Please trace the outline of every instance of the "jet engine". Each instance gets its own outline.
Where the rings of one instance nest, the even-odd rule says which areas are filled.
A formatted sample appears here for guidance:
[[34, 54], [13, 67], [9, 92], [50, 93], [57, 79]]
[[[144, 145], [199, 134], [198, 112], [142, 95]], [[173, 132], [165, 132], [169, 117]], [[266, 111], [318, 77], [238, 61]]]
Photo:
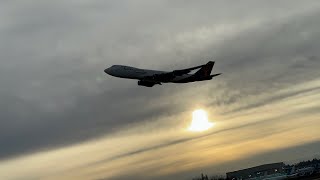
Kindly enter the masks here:
[[140, 86], [152, 87], [156, 84], [153, 82], [147, 81], [143, 81], [141, 80], [139, 81], [138, 82], [139, 87]]

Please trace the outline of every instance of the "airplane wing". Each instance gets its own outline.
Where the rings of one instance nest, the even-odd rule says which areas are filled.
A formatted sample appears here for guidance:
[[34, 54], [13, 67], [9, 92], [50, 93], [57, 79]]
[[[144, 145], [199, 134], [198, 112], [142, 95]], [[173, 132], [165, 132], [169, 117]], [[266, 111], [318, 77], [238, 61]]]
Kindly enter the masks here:
[[144, 78], [145, 81], [162, 82], [168, 82], [173, 79], [177, 76], [181, 76], [185, 74], [189, 73], [193, 70], [201, 68], [202, 67], [206, 65], [201, 65], [199, 66], [198, 66], [190, 68], [178, 70], [175, 70], [171, 72], [165, 73], [155, 74], [151, 76], [148, 76]]
[[198, 66], [190, 68], [179, 70], [175, 70], [171, 73], [173, 73], [178, 76], [182, 76], [181, 75], [189, 73], [193, 70], [198, 69], [204, 66], [205, 65], [201, 65], [199, 66]]

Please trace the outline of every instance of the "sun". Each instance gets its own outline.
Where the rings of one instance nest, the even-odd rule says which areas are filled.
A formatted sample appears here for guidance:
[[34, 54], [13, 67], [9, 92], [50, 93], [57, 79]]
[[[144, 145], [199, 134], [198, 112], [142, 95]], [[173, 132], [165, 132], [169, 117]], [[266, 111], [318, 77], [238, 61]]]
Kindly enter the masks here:
[[210, 122], [209, 123], [207, 113], [203, 110], [202, 109], [198, 109], [198, 110], [193, 111], [192, 116], [192, 122], [189, 128], [187, 129], [190, 131], [195, 131], [199, 132], [207, 130], [213, 126], [215, 124]]

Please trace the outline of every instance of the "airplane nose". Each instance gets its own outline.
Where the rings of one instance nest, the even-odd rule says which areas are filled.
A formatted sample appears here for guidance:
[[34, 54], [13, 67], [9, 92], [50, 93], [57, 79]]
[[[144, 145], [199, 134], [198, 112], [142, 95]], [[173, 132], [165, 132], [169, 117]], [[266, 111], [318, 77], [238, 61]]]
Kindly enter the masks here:
[[110, 74], [110, 68], [108, 68], [104, 70], [105, 73]]

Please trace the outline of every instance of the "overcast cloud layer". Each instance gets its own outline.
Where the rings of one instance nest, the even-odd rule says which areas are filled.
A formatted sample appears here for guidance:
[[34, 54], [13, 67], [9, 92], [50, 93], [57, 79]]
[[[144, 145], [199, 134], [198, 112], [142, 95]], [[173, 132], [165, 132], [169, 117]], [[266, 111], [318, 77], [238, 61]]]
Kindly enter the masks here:
[[[299, 159], [319, 156], [320, 128], [320, 12], [320, 2], [316, 1], [209, 1], [149, 1], [145, 0], [131, 1], [97, 1], [93, 0], [71, 1], [11, 1], [1, 0], [0, 8], [0, 179], [34, 178], [49, 179], [122, 179], [126, 177], [133, 179], [158, 179], [190, 178], [204, 171], [210, 174], [219, 173], [264, 163], [279, 161], [293, 162]], [[119, 79], [105, 75], [103, 70], [115, 63], [153, 69], [171, 70], [203, 64], [210, 60], [217, 61], [213, 71], [224, 74], [211, 81], [187, 84], [167, 84], [150, 88], [138, 87], [136, 81]], [[204, 108], [208, 113], [211, 121], [216, 123], [215, 127], [204, 133], [192, 133], [185, 131], [191, 120], [191, 112], [197, 108]], [[309, 151], [305, 153], [306, 146]]]

